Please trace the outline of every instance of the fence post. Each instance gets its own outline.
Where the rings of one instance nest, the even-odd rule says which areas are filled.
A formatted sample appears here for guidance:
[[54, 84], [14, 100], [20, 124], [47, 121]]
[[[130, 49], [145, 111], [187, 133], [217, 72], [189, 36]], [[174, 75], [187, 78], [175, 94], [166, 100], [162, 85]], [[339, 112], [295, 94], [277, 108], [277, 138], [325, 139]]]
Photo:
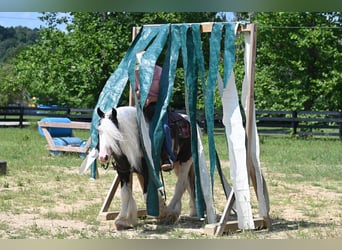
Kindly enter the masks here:
[[67, 116], [70, 120], [71, 118], [71, 109], [69, 106], [67, 109]]
[[295, 110], [296, 111], [292, 111], [292, 120], [293, 118], [292, 125], [293, 135], [296, 135], [297, 133], [297, 128], [298, 124], [297, 117], [297, 111]]
[[20, 105], [20, 111], [19, 120], [19, 124], [20, 128], [23, 128], [24, 112], [24, 106]]

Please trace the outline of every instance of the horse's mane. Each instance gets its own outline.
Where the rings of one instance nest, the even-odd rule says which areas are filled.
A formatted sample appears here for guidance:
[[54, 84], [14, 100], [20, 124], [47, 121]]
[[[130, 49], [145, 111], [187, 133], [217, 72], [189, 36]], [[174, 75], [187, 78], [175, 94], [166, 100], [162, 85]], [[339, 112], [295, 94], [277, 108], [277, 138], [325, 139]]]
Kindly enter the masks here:
[[112, 150], [114, 154], [119, 155], [123, 154], [122, 153], [119, 144], [119, 142], [124, 140], [122, 135], [121, 133], [115, 125], [106, 114], [106, 116], [105, 118], [101, 120], [101, 127], [104, 137]]
[[[105, 137], [108, 138], [108, 142], [114, 154], [120, 155], [125, 154], [132, 167], [140, 169], [141, 163], [142, 151], [139, 136], [136, 113], [136, 109], [133, 107], [120, 107], [116, 109], [117, 113], [118, 127], [108, 118], [102, 119], [101, 124]], [[104, 117], [108, 117], [108, 112]]]

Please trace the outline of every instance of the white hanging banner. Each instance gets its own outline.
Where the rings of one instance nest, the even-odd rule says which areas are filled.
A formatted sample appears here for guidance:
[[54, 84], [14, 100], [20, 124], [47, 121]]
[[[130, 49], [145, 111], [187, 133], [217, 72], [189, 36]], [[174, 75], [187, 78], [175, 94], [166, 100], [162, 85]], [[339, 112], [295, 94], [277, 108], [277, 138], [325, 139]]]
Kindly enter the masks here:
[[[223, 123], [225, 127], [226, 134], [229, 150], [230, 173], [233, 184], [233, 190], [235, 195], [237, 216], [238, 218], [238, 227], [241, 229], [254, 229], [255, 227], [251, 208], [249, 182], [249, 178], [247, 170], [246, 159], [245, 133], [239, 103], [234, 74], [232, 73], [226, 86], [222, 91], [221, 95], [223, 110]], [[224, 86], [222, 83], [222, 79], [220, 75], [218, 76], [219, 85]]]

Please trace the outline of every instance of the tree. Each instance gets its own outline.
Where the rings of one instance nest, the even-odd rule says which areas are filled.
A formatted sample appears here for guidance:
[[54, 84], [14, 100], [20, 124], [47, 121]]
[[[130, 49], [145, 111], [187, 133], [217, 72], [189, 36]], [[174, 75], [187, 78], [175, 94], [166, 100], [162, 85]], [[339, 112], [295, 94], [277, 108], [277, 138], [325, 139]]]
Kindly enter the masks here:
[[[16, 65], [17, 77], [16, 81], [25, 88], [30, 95], [35, 96], [46, 103], [50, 102], [75, 107], [92, 107], [96, 104], [99, 94], [110, 75], [117, 67], [127, 50], [132, 40], [132, 27], [153, 23], [170, 23], [214, 21], [217, 13], [143, 13], [107, 12], [103, 13], [93, 12], [74, 12], [69, 14], [70, 18], [60, 17], [55, 13], [43, 13], [42, 20], [46, 21], [49, 27], [42, 30], [40, 38], [35, 45], [24, 51], [19, 57]], [[55, 25], [62, 22], [67, 22], [67, 32], [65, 33], [57, 29]], [[128, 98], [127, 90], [122, 97], [122, 105]]]
[[38, 36], [40, 30], [36, 29], [31, 29], [24, 27], [19, 26], [7, 28], [0, 26], [0, 90], [0, 105], [3, 106], [7, 105], [10, 103], [17, 103], [19, 104], [23, 102], [23, 97], [25, 90], [21, 88], [22, 86], [16, 83], [15, 78], [14, 58], [26, 47], [33, 44]]
[[256, 106], [259, 109], [322, 110], [341, 110], [342, 106], [342, 44], [341, 13], [294, 13], [256, 13], [253, 18], [258, 27], [257, 40], [256, 82], [255, 86]]

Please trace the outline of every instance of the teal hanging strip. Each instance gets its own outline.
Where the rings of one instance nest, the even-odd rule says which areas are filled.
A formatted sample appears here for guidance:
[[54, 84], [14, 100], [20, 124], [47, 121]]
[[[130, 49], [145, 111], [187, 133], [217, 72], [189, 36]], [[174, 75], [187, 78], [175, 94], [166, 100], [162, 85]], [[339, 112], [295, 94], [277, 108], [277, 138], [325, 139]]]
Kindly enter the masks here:
[[212, 190], [214, 190], [214, 176], [216, 164], [216, 150], [214, 138], [214, 98], [217, 79], [218, 67], [219, 60], [220, 54], [221, 43], [222, 29], [222, 23], [213, 23], [210, 39], [210, 50], [209, 69], [208, 78], [206, 86], [205, 104], [205, 112], [207, 128], [208, 144], [209, 148], [210, 168], [210, 174], [211, 178]]
[[187, 33], [189, 30], [190, 25], [188, 24], [182, 24], [180, 29], [181, 37], [181, 45], [182, 57], [183, 67], [184, 73], [183, 71], [184, 79], [184, 89], [185, 105], [186, 113], [189, 114], [189, 104], [188, 100], [189, 92], [188, 86], [186, 82], [187, 76], [188, 57], [187, 54], [187, 43], [186, 45], [187, 37]]
[[[160, 146], [163, 139], [163, 133], [162, 126], [159, 125], [158, 120], [163, 118], [163, 113], [158, 111], [158, 104], [164, 100], [163, 93], [165, 86], [167, 87], [168, 83], [165, 79], [164, 73], [168, 70], [168, 65], [164, 64], [160, 83], [160, 87], [158, 95], [158, 100], [154, 114], [154, 115], [149, 125], [149, 133], [151, 144], [152, 159], [145, 156], [149, 170], [149, 176], [152, 181], [149, 181], [147, 191], [147, 198], [146, 202], [147, 206], [147, 214], [154, 216], [158, 216], [159, 214], [158, 189], [162, 190], [163, 186], [159, 178], [160, 167], [159, 163], [160, 155]], [[142, 56], [141, 63], [139, 69], [140, 93], [140, 106], [137, 110], [142, 110], [146, 101], [152, 81], [156, 62], [164, 47], [169, 35], [170, 25], [166, 24], [167, 25], [161, 25], [158, 35]]]
[[[170, 28], [170, 24], [166, 24], [160, 26], [158, 35], [153, 42], [147, 49], [143, 55], [141, 59], [141, 64], [139, 68], [140, 92], [140, 104], [142, 108], [143, 108], [147, 98], [152, 82], [153, 75], [156, 62], [164, 47], [168, 37]], [[153, 27], [154, 26], [148, 26], [148, 28]]]
[[90, 133], [91, 133], [91, 143], [90, 148], [95, 148], [98, 143], [98, 133], [97, 129], [99, 118], [96, 111], [97, 107], [100, 107], [102, 110], [107, 111], [116, 106], [127, 83], [128, 77], [128, 68], [129, 64], [137, 52], [144, 49], [150, 42], [155, 36], [158, 32], [158, 26], [150, 29], [146, 29], [142, 28], [130, 47], [127, 52], [125, 56], [120, 63], [118, 67], [114, 72], [109, 78], [99, 96], [97, 104], [94, 109], [92, 117], [92, 121]]
[[194, 24], [192, 25], [193, 43], [194, 41], [195, 55], [197, 64], [200, 75], [201, 83], [202, 87], [203, 95], [206, 96], [205, 79], [205, 70], [204, 57], [202, 49], [201, 33], [200, 28], [200, 24]]
[[192, 25], [192, 32], [188, 32], [186, 37], [187, 55], [187, 60], [186, 83], [189, 91], [188, 92], [189, 113], [191, 132], [191, 142], [192, 148], [197, 150], [192, 150], [192, 154], [194, 163], [196, 178], [196, 203], [197, 209], [199, 213], [198, 216], [203, 217], [204, 215], [204, 201], [203, 194], [200, 181], [199, 158], [197, 148], [198, 148], [197, 127], [197, 121], [196, 117], [197, 107], [198, 80], [198, 76], [197, 59], [195, 49], [195, 37], [199, 38], [196, 34], [200, 33], [200, 29], [199, 25]]
[[159, 172], [160, 168], [159, 164], [160, 154], [164, 138], [163, 123], [163, 119], [167, 112], [168, 105], [169, 105], [174, 84], [174, 77], [177, 64], [179, 49], [179, 45], [177, 42], [177, 37], [178, 35], [175, 29], [172, 30], [168, 44], [168, 47], [162, 70], [161, 81], [157, 103], [155, 108], [155, 112], [152, 120], [150, 125], [151, 131], [151, 137], [153, 138], [152, 145], [154, 156], [153, 158], [155, 162], [156, 168]]
[[228, 82], [228, 80], [233, 70], [234, 65], [235, 61], [235, 40], [236, 36], [235, 33], [235, 29], [236, 23], [225, 23], [225, 27], [224, 56], [224, 79], [223, 88], [225, 88]]

